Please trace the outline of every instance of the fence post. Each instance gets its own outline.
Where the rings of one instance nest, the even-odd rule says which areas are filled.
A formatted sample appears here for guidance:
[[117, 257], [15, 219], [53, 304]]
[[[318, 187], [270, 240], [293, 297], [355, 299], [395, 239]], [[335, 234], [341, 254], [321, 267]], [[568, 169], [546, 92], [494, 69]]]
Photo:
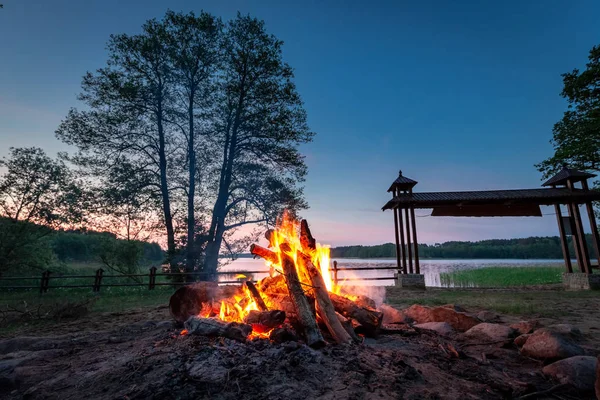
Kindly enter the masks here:
[[100, 290], [102, 277], [103, 273], [103, 269], [99, 268], [96, 272], [93, 288], [94, 293], [95, 292], [99, 292]]
[[338, 283], [338, 274], [337, 261], [334, 260], [333, 262], [334, 278], [334, 283], [337, 287]]
[[150, 268], [149, 281], [149, 285], [148, 289], [152, 291], [155, 287], [156, 275], [157, 268], [154, 266]]
[[45, 293], [48, 291], [49, 281], [50, 271], [47, 270], [43, 272], [42, 275], [40, 286], [40, 293]]

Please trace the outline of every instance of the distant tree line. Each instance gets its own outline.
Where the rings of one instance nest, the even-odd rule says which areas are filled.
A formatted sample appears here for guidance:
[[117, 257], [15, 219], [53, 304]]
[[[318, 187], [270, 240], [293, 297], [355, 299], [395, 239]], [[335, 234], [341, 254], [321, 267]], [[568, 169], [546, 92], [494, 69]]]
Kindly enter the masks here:
[[[442, 259], [563, 259], [559, 237], [530, 237], [519, 239], [496, 239], [473, 242], [453, 241], [433, 245], [419, 244], [419, 258]], [[396, 258], [395, 244], [390, 243], [380, 245], [370, 246], [347, 246], [331, 248], [331, 258]], [[595, 254], [591, 235], [586, 235], [590, 254], [593, 258]], [[570, 254], [574, 258], [573, 243], [569, 240]]]
[[54, 230], [48, 226], [38, 225], [32, 222], [12, 220], [8, 218], [0, 217], [0, 275], [29, 275], [43, 270], [60, 271], [67, 271], [72, 263], [93, 263], [105, 269], [115, 273], [130, 274], [137, 273], [142, 266], [160, 265], [164, 259], [164, 252], [158, 244], [143, 241], [119, 239], [115, 234], [107, 232]]

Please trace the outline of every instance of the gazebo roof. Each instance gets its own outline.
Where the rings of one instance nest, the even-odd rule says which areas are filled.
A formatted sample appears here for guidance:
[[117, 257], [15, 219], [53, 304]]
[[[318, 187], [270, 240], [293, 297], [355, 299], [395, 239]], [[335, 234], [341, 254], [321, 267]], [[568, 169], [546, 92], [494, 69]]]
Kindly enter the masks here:
[[596, 177], [596, 175], [582, 171], [577, 170], [568, 168], [564, 165], [563, 168], [555, 175], [545, 182], [542, 186], [548, 186], [561, 185], [565, 184], [569, 181], [574, 182], [578, 182], [586, 180], [590, 178]]
[[398, 178], [395, 180], [387, 191], [390, 192], [397, 188], [400, 189], [410, 189], [415, 186], [418, 182], [409, 178], [405, 177], [402, 175], [402, 171], [400, 169]]
[[600, 191], [576, 189], [572, 191], [566, 188], [539, 188], [536, 189], [500, 190], [481, 191], [443, 192], [401, 193], [385, 204], [383, 210], [389, 209], [411, 207], [419, 209], [424, 209], [442, 206], [487, 205], [500, 204], [512, 205], [523, 204], [548, 205], [570, 203], [580, 204], [590, 201], [600, 200]]

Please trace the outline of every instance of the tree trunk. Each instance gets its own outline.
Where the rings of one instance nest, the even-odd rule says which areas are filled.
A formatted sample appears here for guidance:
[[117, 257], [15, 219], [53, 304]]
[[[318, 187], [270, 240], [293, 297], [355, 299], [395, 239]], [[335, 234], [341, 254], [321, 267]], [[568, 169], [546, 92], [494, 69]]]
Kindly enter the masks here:
[[163, 203], [163, 210], [165, 225], [167, 232], [167, 261], [173, 271], [174, 265], [174, 258], [176, 250], [175, 243], [174, 232], [172, 216], [170, 206], [170, 197], [167, 179], [167, 165], [165, 145], [165, 137], [162, 117], [162, 108], [159, 104], [159, 109], [157, 115], [157, 120], [159, 139], [159, 158], [160, 180], [160, 186]]
[[[186, 272], [193, 272], [197, 257], [195, 250], [195, 242], [194, 238], [195, 228], [195, 212], [194, 207], [195, 185], [196, 161], [196, 155], [194, 145], [194, 123], [193, 106], [194, 92], [193, 89], [190, 93], [188, 109], [189, 127], [188, 150], [189, 167], [188, 198], [187, 238], [186, 259]], [[185, 277], [188, 282], [194, 279], [189, 275]]]
[[207, 280], [217, 280], [218, 258], [222, 242], [224, 232], [221, 223], [217, 223], [215, 237], [207, 244], [205, 260], [204, 268], [207, 273]]
[[214, 277], [218, 267], [218, 257], [225, 228], [225, 219], [227, 215], [227, 202], [230, 195], [229, 191], [231, 186], [233, 169], [236, 154], [238, 131], [241, 121], [242, 110], [244, 106], [246, 91], [245, 87], [247, 75], [245, 67], [239, 85], [240, 91], [232, 123], [227, 125], [226, 138], [223, 154], [223, 163], [221, 169], [221, 173], [219, 191], [215, 205], [213, 209], [213, 214], [211, 226], [209, 233], [214, 240], [208, 242], [204, 268], [209, 274]]

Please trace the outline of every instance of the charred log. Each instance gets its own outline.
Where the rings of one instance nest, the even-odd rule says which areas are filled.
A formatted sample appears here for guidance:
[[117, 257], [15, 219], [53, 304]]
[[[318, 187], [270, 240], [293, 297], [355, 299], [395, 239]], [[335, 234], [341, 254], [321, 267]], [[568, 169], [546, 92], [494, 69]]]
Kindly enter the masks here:
[[313, 291], [316, 302], [316, 309], [319, 316], [322, 319], [331, 335], [337, 343], [349, 343], [353, 340], [351, 337], [341, 324], [337, 316], [322, 276], [320, 272], [312, 263], [309, 258], [298, 252], [297, 259], [303, 263], [307, 271], [313, 287]]
[[269, 309], [268, 308], [265, 303], [254, 283], [246, 280], [245, 284], [252, 297], [260, 311], [266, 311]]
[[298, 341], [299, 339], [294, 330], [289, 326], [286, 325], [279, 328], [274, 329], [270, 334], [269, 339], [276, 343], [280, 343], [292, 341]]
[[252, 332], [252, 327], [246, 324], [242, 324], [235, 322], [225, 322], [215, 318], [205, 318], [193, 316], [186, 321], [184, 325], [189, 334], [194, 334], [212, 337], [223, 337], [244, 342], [249, 334]]
[[343, 327], [355, 343], [361, 343], [362, 339], [356, 334], [352, 321], [346, 318], [342, 315], [340, 313], [336, 312], [335, 314]]
[[218, 286], [216, 282], [200, 282], [179, 288], [171, 297], [169, 303], [170, 312], [174, 319], [183, 324], [189, 317], [201, 314], [211, 303], [220, 301], [222, 299], [231, 297], [236, 294], [241, 294], [241, 288], [236, 286]]
[[244, 319], [244, 324], [256, 325], [260, 325], [265, 328], [272, 329], [278, 327], [283, 324], [286, 318], [286, 314], [284, 311], [276, 310], [270, 311], [250, 311]]
[[377, 311], [366, 307], [361, 307], [354, 302], [342, 296], [330, 293], [330, 298], [334, 306], [335, 310], [347, 318], [355, 320], [361, 327], [363, 332], [368, 335], [373, 336], [377, 335], [383, 319], [383, 313]]
[[290, 246], [283, 243], [280, 247], [282, 258], [282, 266], [284, 273], [286, 284], [300, 323], [304, 332], [307, 344], [314, 348], [319, 348], [324, 346], [325, 342], [317, 324], [315, 316], [311, 309], [300, 282], [293, 259], [288, 254], [291, 250]]
[[268, 229], [265, 233], [265, 238], [268, 240], [269, 244], [269, 248], [274, 246], [275, 245], [274, 236], [275, 231], [272, 229]]

